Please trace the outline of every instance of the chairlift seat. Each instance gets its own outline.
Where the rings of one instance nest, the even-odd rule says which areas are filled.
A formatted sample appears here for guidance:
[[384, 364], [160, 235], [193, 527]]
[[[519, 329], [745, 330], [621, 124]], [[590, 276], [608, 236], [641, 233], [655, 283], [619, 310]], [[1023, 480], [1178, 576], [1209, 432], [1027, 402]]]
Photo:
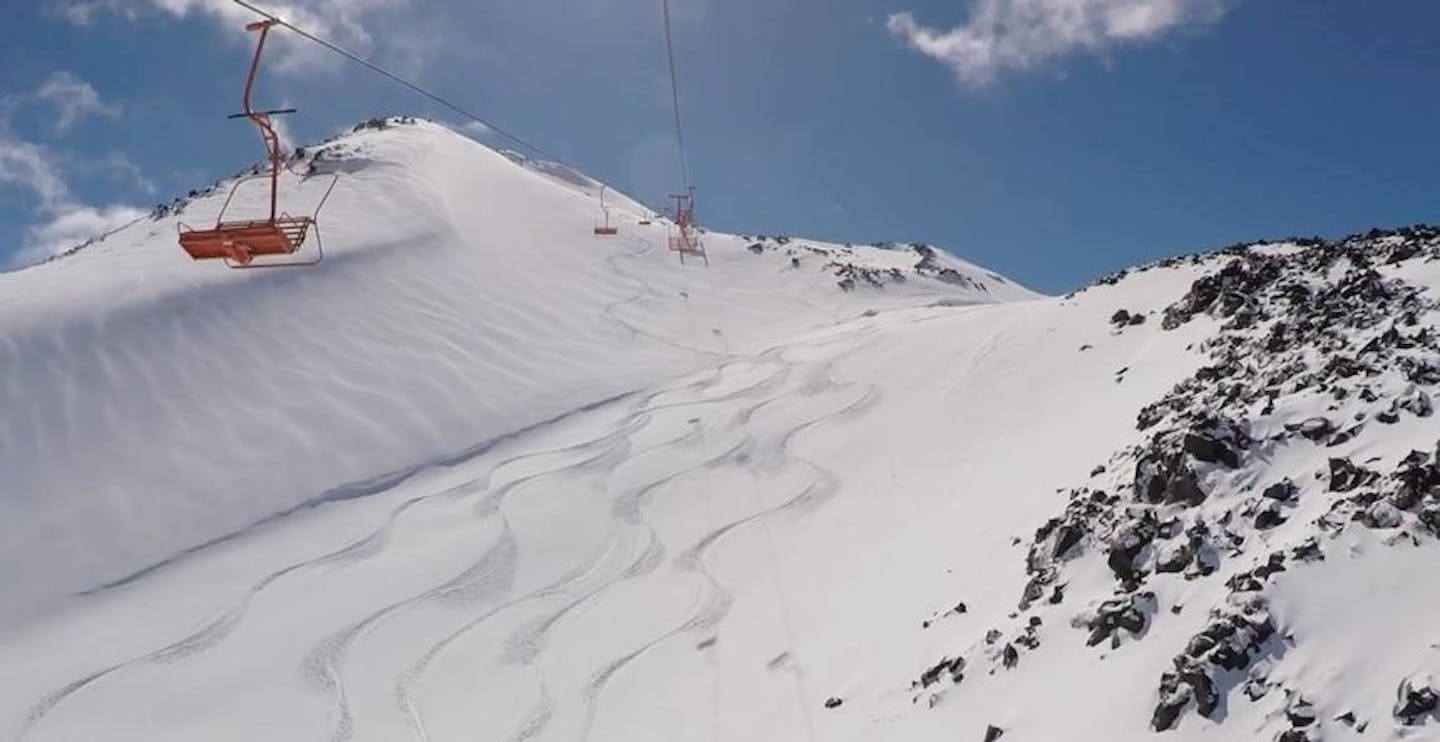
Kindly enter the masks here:
[[[267, 268], [313, 266], [325, 257], [317, 217], [338, 181], [338, 175], [331, 174], [329, 185], [313, 212], [306, 216], [291, 216], [278, 210], [281, 170], [287, 170], [283, 148], [271, 117], [275, 115], [294, 113], [294, 109], [256, 111], [252, 105], [252, 94], [269, 33], [281, 21], [271, 18], [246, 25], [247, 31], [259, 33], [243, 93], [243, 112], [229, 118], [248, 120], [257, 127], [266, 149], [268, 168], [254, 175], [236, 181], [220, 210], [213, 229], [195, 229], [179, 224], [179, 241], [183, 250], [195, 260], [222, 260], [232, 268]], [[241, 186], [255, 180], [269, 181], [268, 219], [226, 221], [225, 217]], [[307, 260], [253, 262], [256, 257], [294, 255], [305, 243], [313, 229], [315, 246], [314, 257]]]
[[703, 247], [699, 239], [691, 233], [686, 235], [672, 235], [669, 239], [669, 248], [673, 251], [691, 255], [703, 253]]
[[293, 255], [305, 241], [315, 220], [307, 217], [281, 217], [274, 220], [261, 220], [220, 223], [213, 229], [194, 230], [182, 228], [180, 232], [180, 245], [194, 260], [224, 259], [234, 264], [247, 265], [257, 256]]

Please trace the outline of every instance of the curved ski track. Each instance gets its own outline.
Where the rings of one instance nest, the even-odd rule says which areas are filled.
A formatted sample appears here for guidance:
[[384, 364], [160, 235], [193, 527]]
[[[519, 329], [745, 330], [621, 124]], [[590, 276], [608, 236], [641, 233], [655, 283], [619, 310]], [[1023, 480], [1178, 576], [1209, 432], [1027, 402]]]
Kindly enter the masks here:
[[[680, 635], [718, 632], [736, 597], [711, 572], [716, 546], [738, 531], [769, 519], [800, 516], [820, 506], [841, 488], [837, 476], [792, 451], [801, 434], [863, 412], [880, 398], [878, 386], [836, 381], [831, 371], [842, 358], [865, 348], [871, 330], [863, 324], [807, 342], [774, 347], [748, 357], [680, 346], [722, 360], [718, 368], [612, 405], [620, 414], [601, 434], [554, 448], [519, 453], [490, 462], [487, 455], [455, 464], [456, 470], [479, 469], [475, 476], [444, 490], [410, 496], [387, 513], [371, 532], [337, 549], [280, 568], [255, 581], [235, 598], [233, 604], [197, 629], [148, 653], [96, 670], [48, 692], [32, 703], [12, 740], [25, 740], [79, 692], [104, 692], [107, 682], [135, 666], [175, 664], [219, 646], [246, 620], [257, 597], [284, 580], [349, 568], [386, 557], [397, 532], [408, 527], [406, 515], [421, 506], [444, 501], [465, 502], [472, 517], [464, 533], [476, 533], [474, 558], [437, 584], [416, 586], [407, 596], [335, 628], [294, 663], [331, 705], [331, 741], [348, 742], [357, 734], [348, 696], [346, 664], [355, 645], [380, 626], [420, 605], [441, 603], [461, 614], [447, 632], [423, 642], [411, 665], [386, 681], [395, 707], [418, 741], [432, 742], [417, 685], [436, 660], [499, 616], [521, 612], [522, 621], [494, 651], [502, 662], [533, 668], [539, 698], [513, 729], [495, 736], [513, 742], [539, 738], [570, 702], [578, 704], [580, 740], [588, 739], [607, 687], [623, 671], [651, 650]], [[554, 699], [544, 674], [549, 636], [565, 622], [583, 620], [583, 607], [622, 583], [655, 573], [668, 562], [677, 576], [699, 576], [706, 591], [683, 621], [596, 666], [575, 699]], [[609, 532], [603, 547], [557, 577], [529, 588], [515, 584], [526, 553], [506, 513], [510, 501], [549, 478], [583, 476], [605, 483], [621, 467], [645, 457], [669, 456], [682, 465], [648, 481], [611, 494], [608, 521], [593, 525]], [[708, 470], [747, 466], [758, 480], [773, 477], [797, 467], [807, 471], [806, 481], [779, 504], [759, 508], [717, 526], [689, 544], [666, 544], [645, 514], [654, 494]], [[786, 404], [828, 399], [826, 395], [842, 396], [836, 404], [761, 438], [748, 430], [757, 415], [784, 409]], [[719, 407], [724, 422], [689, 426], [687, 431], [641, 446], [634, 439], [664, 416]], [[606, 316], [640, 336], [646, 332], [618, 317], [619, 305], [659, 294], [642, 281], [638, 294], [606, 308]], [[717, 454], [704, 455], [703, 440], [725, 436], [732, 442]], [[742, 374], [742, 383], [732, 390], [705, 396], [731, 379], [732, 372]], [[536, 462], [544, 465], [521, 476], [506, 477], [506, 470]], [[821, 360], [791, 360], [790, 354], [799, 351], [825, 354]], [[703, 451], [698, 461], [687, 461], [697, 444]], [[164, 569], [143, 579], [164, 580]], [[637, 257], [652, 248], [611, 258]]]

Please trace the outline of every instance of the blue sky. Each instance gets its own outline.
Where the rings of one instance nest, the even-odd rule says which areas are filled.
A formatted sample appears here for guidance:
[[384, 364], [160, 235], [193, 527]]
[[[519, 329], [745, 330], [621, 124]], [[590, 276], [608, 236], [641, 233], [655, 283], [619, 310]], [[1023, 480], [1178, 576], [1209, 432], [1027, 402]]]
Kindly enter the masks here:
[[[840, 241], [928, 241], [1045, 291], [1067, 291], [1113, 269], [1148, 259], [1255, 238], [1346, 232], [1440, 219], [1440, 97], [1434, 94], [1434, 71], [1440, 68], [1440, 4], [1430, 0], [948, 0], [673, 0], [691, 166], [704, 224], [729, 231], [798, 234]], [[226, 0], [39, 0], [10, 8], [0, 33], [0, 264], [31, 257], [248, 165], [261, 154], [252, 131], [223, 117], [235, 111], [248, 48], [242, 20]], [[656, 202], [676, 181], [658, 0], [283, 0], [286, 14], [423, 81], [601, 179]], [[394, 111], [455, 118], [357, 67], [293, 40], [278, 47], [260, 98], [302, 109], [288, 124], [297, 141], [320, 139], [359, 119]]]

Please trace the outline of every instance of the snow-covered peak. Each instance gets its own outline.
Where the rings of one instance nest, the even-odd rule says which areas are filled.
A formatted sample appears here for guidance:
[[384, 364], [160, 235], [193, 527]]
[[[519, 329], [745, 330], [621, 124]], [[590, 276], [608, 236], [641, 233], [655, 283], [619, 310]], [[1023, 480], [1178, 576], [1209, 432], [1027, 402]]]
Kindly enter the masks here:
[[[656, 380], [769, 347], [802, 332], [871, 311], [941, 302], [967, 304], [1033, 298], [1025, 288], [935, 251], [901, 253], [796, 240], [786, 247], [707, 232], [708, 265], [681, 261], [666, 248], [670, 225], [621, 193], [606, 193], [619, 236], [605, 239], [591, 233], [602, 215], [595, 181], [570, 169], [505, 155], [435, 123], [394, 117], [367, 122], [325, 143], [300, 150], [282, 181], [282, 209], [298, 215], [315, 210], [333, 174], [338, 184], [319, 217], [326, 260], [307, 269], [237, 270], [190, 260], [177, 245], [177, 229], [212, 226], [235, 181], [225, 181], [158, 208], [152, 216], [49, 263], [0, 276], [0, 410], [0, 461], [6, 517], [0, 519], [0, 621], [40, 609], [58, 597], [99, 586], [297, 508], [356, 495], [557, 415], [642, 388]], [[264, 180], [242, 185], [226, 219], [263, 218], [266, 194]]]

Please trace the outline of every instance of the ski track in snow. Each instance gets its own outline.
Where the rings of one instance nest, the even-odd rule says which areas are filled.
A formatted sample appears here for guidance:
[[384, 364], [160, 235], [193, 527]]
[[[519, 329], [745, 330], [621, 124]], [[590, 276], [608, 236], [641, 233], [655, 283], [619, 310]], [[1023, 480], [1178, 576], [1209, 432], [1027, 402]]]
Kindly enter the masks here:
[[[627, 445], [623, 433], [645, 423], [644, 413], [630, 416], [615, 432], [560, 450], [567, 451], [598, 451], [585, 459], [517, 478], [481, 498], [471, 509], [482, 521], [498, 515], [503, 528], [500, 542], [453, 578], [409, 598], [390, 604], [331, 636], [311, 650], [303, 662], [307, 675], [318, 681], [319, 688], [333, 696], [337, 721], [332, 741], [347, 742], [355, 735], [341, 667], [352, 643], [384, 621], [415, 605], [460, 595], [471, 601], [482, 600], [494, 592], [504, 590], [513, 579], [518, 551], [509, 522], [503, 512], [504, 503], [516, 490], [547, 477], [591, 469], [610, 467]], [[543, 453], [522, 455], [504, 462], [500, 466], [543, 455]]]
[[242, 621], [255, 597], [282, 578], [312, 567], [319, 567], [372, 557], [383, 551], [395, 523], [401, 514], [415, 505], [433, 497], [448, 496], [449, 491], [435, 495], [411, 498], [389, 513], [384, 523], [371, 533], [339, 549], [313, 559], [293, 564], [266, 576], [252, 586], [236, 605], [191, 634], [145, 655], [111, 666], [68, 684], [48, 694], [27, 712], [25, 722], [16, 735], [16, 740], [22, 739], [49, 713], [71, 695], [113, 674], [143, 663], [166, 663], [175, 662], [213, 647], [225, 639]]
[[[721, 624], [735, 598], [714, 576], [706, 565], [707, 554], [726, 536], [746, 526], [777, 515], [819, 504], [832, 493], [838, 483], [831, 473], [809, 461], [796, 457], [793, 461], [806, 465], [816, 473], [816, 479], [791, 498], [772, 508], [761, 510], [717, 528], [707, 534], [677, 559], [677, 566], [702, 577], [709, 587], [708, 595], [684, 623], [648, 641], [638, 648], [609, 662], [593, 674], [581, 692], [584, 714], [580, 739], [588, 740], [604, 689], [624, 668], [654, 648], [681, 634], [710, 631]], [[787, 457], [793, 441], [803, 431], [841, 418], [864, 408], [878, 397], [878, 388], [867, 384], [860, 399], [841, 408], [791, 428], [781, 437], [780, 450]], [[752, 448], [753, 438], [702, 466], [717, 466], [724, 462], [740, 459], [741, 450]], [[737, 417], [737, 424], [745, 424], [757, 409], [777, 401], [781, 397], [773, 397], [745, 410]], [[838, 358], [833, 358], [822, 367], [822, 373], [827, 374]]]
[[[140, 664], [174, 664], [218, 646], [246, 619], [255, 598], [279, 582], [316, 570], [337, 569], [384, 557], [397, 529], [406, 527], [404, 516], [419, 506], [445, 499], [471, 500], [473, 519], [466, 532], [496, 520], [498, 534], [480, 538], [480, 554], [442, 582], [421, 588], [331, 632], [297, 662], [315, 690], [331, 699], [332, 741], [347, 742], [358, 735], [346, 685], [357, 681], [345, 668], [355, 646], [381, 625], [420, 604], [441, 601], [474, 605], [480, 610], [435, 641], [389, 683], [396, 710], [418, 740], [430, 742], [421, 698], [415, 688], [434, 661], [492, 618], [529, 607], [528, 615], [497, 649], [501, 661], [533, 668], [539, 699], [505, 739], [516, 742], [542, 736], [559, 712], [544, 673], [548, 637], [561, 623], [583, 621], [584, 606], [620, 583], [657, 572], [668, 550], [644, 515], [652, 494], [685, 478], [724, 466], [750, 467], [757, 477], [772, 476], [796, 466], [809, 468], [808, 480], [783, 502], [717, 526], [671, 559], [677, 578], [689, 574], [701, 577], [706, 589], [683, 622], [611, 658], [593, 671], [578, 696], [581, 739], [587, 739], [609, 682], [645, 653], [682, 634], [715, 632], [735, 599], [707, 564], [724, 538], [765, 519], [806, 511], [822, 504], [839, 485], [829, 472], [793, 454], [792, 447], [801, 434], [863, 410], [879, 398], [876, 386], [840, 384], [831, 378], [831, 369], [841, 356], [864, 347], [852, 331], [801, 345], [808, 353], [839, 345], [843, 352], [819, 361], [790, 361], [785, 347], [772, 348], [749, 357], [732, 356], [707, 375], [653, 391], [627, 406], [631, 408], [597, 437], [545, 450], [522, 452], [489, 465], [476, 476], [444, 490], [410, 497], [391, 510], [370, 533], [334, 551], [284, 567], [256, 581], [232, 607], [190, 634], [147, 654], [101, 669], [42, 696], [31, 708], [14, 740], [23, 740], [79, 691], [103, 692], [102, 681]], [[549, 477], [581, 475], [604, 478], [631, 461], [691, 447], [707, 438], [742, 431], [758, 413], [776, 410], [792, 400], [811, 400], [853, 385], [860, 391], [832, 408], [796, 422], [763, 442], [746, 432], [724, 450], [613, 495], [610, 520], [595, 527], [611, 530], [604, 547], [553, 581], [507, 598], [525, 554], [505, 513], [507, 501], [525, 488]], [[688, 432], [642, 447], [631, 442], [660, 413], [706, 408], [728, 410], [726, 421], [712, 429], [693, 424]], [[548, 465], [510, 480], [505, 470], [539, 460]], [[747, 377], [736, 388], [706, 397], [706, 392], [729, 382], [732, 373]]]
[[[439, 492], [410, 498], [389, 512], [383, 523], [370, 533], [341, 548], [314, 558], [292, 564], [266, 576], [254, 584], [234, 606], [194, 632], [152, 652], [106, 668], [72, 682], [46, 695], [27, 712], [25, 722], [14, 739], [21, 740], [51, 711], [74, 693], [124, 669], [148, 662], [163, 663], [174, 662], [216, 646], [238, 626], [256, 597], [283, 578], [308, 569], [373, 558], [381, 554], [390, 540], [396, 524], [402, 515], [417, 505], [437, 499], [460, 497], [488, 488], [488, 482], [499, 470], [530, 459], [563, 454], [611, 444], [624, 430], [620, 429], [591, 440], [552, 449], [523, 453], [499, 462], [481, 477]], [[449, 582], [425, 592], [415, 600], [430, 599], [461, 591], [472, 582], [471, 576], [487, 567], [491, 554], [487, 554]], [[496, 491], [488, 505], [493, 505], [511, 490], [528, 481], [571, 468], [567, 466], [519, 478]], [[380, 618], [397, 604], [361, 621], [353, 630]], [[476, 506], [477, 514], [482, 515], [492, 508]], [[593, 457], [574, 466], [583, 466], [592, 462]], [[627, 423], [634, 424], [638, 418], [631, 418]]]
[[634, 245], [638, 243], [639, 249], [631, 252], [618, 254], [607, 258], [605, 262], [612, 272], [636, 283], [641, 289], [632, 296], [609, 303], [603, 309], [603, 316], [629, 332], [633, 338], [643, 337], [676, 349], [712, 358], [725, 358], [730, 356], [729, 351], [720, 352], [694, 347], [659, 333], [651, 332], [622, 317], [619, 311], [621, 307], [639, 303], [648, 298], [659, 299], [663, 296], [655, 286], [638, 275], [620, 269], [619, 260], [633, 260], [650, 255], [656, 248], [654, 243], [647, 240], [637, 239], [628, 235], [623, 239], [627, 244]]
[[[513, 634], [505, 650], [511, 662], [532, 663], [544, 642], [545, 635], [558, 621], [585, 601], [622, 580], [646, 574], [658, 567], [664, 555], [664, 547], [657, 539], [653, 528], [643, 520], [643, 503], [651, 492], [690, 473], [689, 468], [616, 496], [611, 513], [620, 525], [644, 530], [645, 546], [623, 570], [569, 603], [559, 611], [531, 622], [526, 631]], [[432, 662], [453, 644], [497, 615], [517, 606], [567, 594], [601, 567], [603, 556], [577, 565], [558, 580], [509, 601], [476, 617], [436, 643], [396, 681], [396, 696], [418, 738], [428, 740], [428, 734], [412, 688]], [[691, 442], [699, 433], [692, 431], [679, 438], [633, 451], [626, 461], [651, 454], [670, 446]], [[711, 403], [739, 398], [772, 385], [774, 377], [769, 377], [752, 386], [706, 401]], [[536, 712], [525, 723], [521, 729], [534, 729], [519, 738], [527, 738], [542, 729], [549, 715]], [[646, 407], [634, 417], [640, 420], [657, 411], [682, 407], [685, 403], [668, 403]], [[647, 403], [667, 394], [712, 383], [702, 379], [685, 387], [664, 390], [648, 396]], [[733, 454], [729, 451], [700, 465], [712, 465]], [[606, 549], [613, 549], [616, 544], [613, 538]], [[610, 467], [612, 471], [624, 462], [620, 461]]]
[[[648, 546], [623, 570], [575, 596], [554, 612], [534, 618], [509, 637], [503, 650], [502, 660], [531, 666], [541, 661], [547, 635], [560, 622], [594, 598], [623, 581], [648, 574], [658, 567], [664, 551], [655, 539], [654, 529], [643, 521], [644, 504], [650, 492], [702, 469], [718, 467], [729, 461], [743, 460], [755, 443], [750, 436], [730, 448], [695, 465], [616, 497], [612, 512], [619, 521], [645, 527]], [[706, 553], [726, 535], [757, 520], [816, 500], [834, 484], [829, 480], [806, 487], [797, 496], [774, 508], [753, 514], [715, 529], [677, 559], [681, 571], [700, 575], [710, 588], [707, 596], [685, 623], [647, 642], [644, 647], [607, 664], [582, 691], [587, 731], [605, 685], [623, 666], [664, 641], [683, 633], [710, 630], [722, 620], [734, 598], [710, 573], [704, 562]], [[572, 592], [599, 568], [604, 556], [581, 565], [562, 579], [481, 616], [438, 644], [397, 683], [402, 706], [411, 716], [411, 724], [420, 740], [430, 740], [424, 722], [409, 688], [435, 658], [456, 640], [498, 613], [516, 605]], [[694, 406], [704, 406], [748, 398], [789, 376], [794, 367], [786, 363], [775, 373], [750, 386], [701, 401], [660, 404], [646, 409], [650, 412]], [[550, 693], [541, 670], [537, 672], [542, 700], [508, 739], [517, 742], [539, 735], [554, 716]], [[860, 401], [786, 431], [781, 440], [781, 449], [786, 451], [797, 432], [850, 412], [870, 400], [869, 391]], [[777, 395], [745, 409], [740, 417], [746, 422], [756, 409], [776, 402], [783, 397]], [[700, 433], [696, 431], [666, 445], [684, 442]], [[718, 369], [711, 384], [719, 382], [727, 365]], [[650, 449], [636, 451], [632, 459], [655, 451]], [[769, 351], [763, 355], [774, 361], [779, 354]], [[821, 370], [828, 373], [829, 363]]]

